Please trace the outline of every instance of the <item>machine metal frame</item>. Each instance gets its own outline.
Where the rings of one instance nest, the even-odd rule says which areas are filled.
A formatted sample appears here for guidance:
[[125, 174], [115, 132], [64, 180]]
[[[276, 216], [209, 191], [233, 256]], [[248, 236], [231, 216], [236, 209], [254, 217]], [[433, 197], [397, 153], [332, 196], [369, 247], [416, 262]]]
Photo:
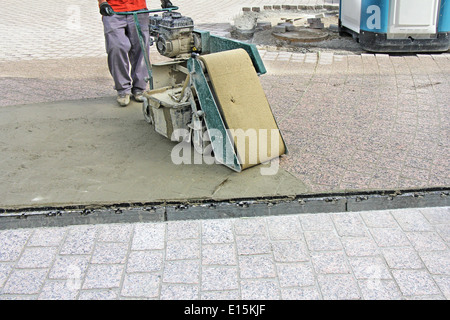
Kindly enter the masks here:
[[[210, 135], [210, 139], [215, 159], [224, 165], [237, 172], [242, 172], [242, 167], [231, 137], [223, 119], [212, 89], [208, 83], [208, 77], [202, 62], [198, 58], [200, 54], [208, 54], [236, 49], [243, 49], [247, 52], [258, 75], [264, 75], [267, 71], [255, 45], [211, 35], [209, 31], [196, 30], [192, 31], [201, 44], [200, 52], [192, 52], [190, 58], [184, 59], [176, 59], [173, 63], [163, 64], [161, 68], [185, 75], [184, 85], [177, 100], [184, 103], [189, 102], [192, 110], [192, 118], [189, 126], [191, 131], [186, 141], [191, 142], [197, 150], [203, 146], [202, 139], [206, 125], [206, 131], [218, 130], [220, 138]], [[118, 15], [133, 15], [141, 47], [144, 53], [149, 76], [146, 80], [149, 84], [151, 91], [155, 89], [153, 69], [143, 36], [141, 27], [138, 18], [138, 14], [147, 13], [170, 12], [178, 10], [178, 6], [170, 8], [129, 12], [117, 12]], [[152, 118], [151, 108], [146, 98], [143, 104], [143, 113], [147, 122], [154, 124], [155, 119]], [[192, 88], [195, 92], [195, 101]]]

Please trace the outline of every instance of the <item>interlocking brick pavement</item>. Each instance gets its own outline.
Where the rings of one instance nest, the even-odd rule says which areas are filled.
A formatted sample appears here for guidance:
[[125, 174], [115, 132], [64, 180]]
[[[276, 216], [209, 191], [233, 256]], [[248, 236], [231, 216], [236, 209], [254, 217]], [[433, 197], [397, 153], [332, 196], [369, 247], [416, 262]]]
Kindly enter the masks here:
[[[21, 1], [13, 0], [2, 3], [2, 20], [0, 24], [0, 62], [5, 61], [32, 60], [86, 57], [100, 57], [105, 56], [105, 49], [101, 17], [98, 11], [97, 0], [80, 0], [75, 2], [70, 0], [52, 1], [35, 1], [27, 3], [26, 9]], [[294, 4], [317, 5], [328, 3], [337, 3], [337, 0], [298, 0], [294, 1], [282, 0], [270, 0], [224, 1], [219, 4], [215, 1], [207, 0], [193, 1], [183, 0], [178, 0], [173, 3], [178, 6], [183, 14], [192, 17], [196, 23], [205, 24], [212, 24], [229, 23], [240, 13], [245, 5], [250, 7], [277, 4]], [[148, 8], [160, 8], [160, 1], [147, 0]]]
[[313, 192], [341, 191], [363, 189], [401, 189], [446, 186], [450, 184], [449, 114], [450, 96], [448, 91], [449, 79], [450, 54], [395, 56], [381, 54], [341, 55], [330, 53], [294, 53], [261, 51], [268, 73], [261, 78], [264, 88], [292, 154], [282, 160], [282, 166], [307, 183]]
[[65, 0], [56, 2], [48, 1], [35, 1], [28, 3], [24, 9], [21, 1], [7, 1], [2, 4], [3, 19], [0, 25], [0, 41], [2, 45], [0, 49], [0, 61], [6, 61], [52, 59], [74, 57], [92, 57], [104, 55], [105, 51], [101, 18], [98, 12], [96, 1], [86, 0], [76, 2]]
[[6, 230], [0, 231], [0, 299], [64, 299], [68, 300], [107, 299], [208, 300], [212, 299], [239, 300], [363, 299], [367, 300], [426, 299], [450, 299], [450, 253], [448, 232], [450, 228], [450, 208], [429, 208], [343, 213], [326, 213], [239, 219], [176, 221], [153, 223], [118, 224]]

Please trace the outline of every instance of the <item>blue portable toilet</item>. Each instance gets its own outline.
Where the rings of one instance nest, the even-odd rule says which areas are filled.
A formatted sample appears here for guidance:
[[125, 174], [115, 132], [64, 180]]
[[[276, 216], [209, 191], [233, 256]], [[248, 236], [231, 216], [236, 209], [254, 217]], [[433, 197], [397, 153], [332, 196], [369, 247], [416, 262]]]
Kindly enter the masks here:
[[362, 48], [367, 51], [376, 52], [443, 52], [449, 50], [450, 40], [450, 0], [340, 0], [339, 19], [339, 33], [349, 33], [360, 42]]

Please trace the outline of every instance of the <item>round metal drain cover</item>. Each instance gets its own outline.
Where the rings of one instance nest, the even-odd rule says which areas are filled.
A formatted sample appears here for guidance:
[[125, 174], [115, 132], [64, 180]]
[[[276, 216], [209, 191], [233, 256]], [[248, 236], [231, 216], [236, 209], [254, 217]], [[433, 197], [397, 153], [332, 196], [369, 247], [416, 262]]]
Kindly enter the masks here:
[[328, 33], [320, 30], [308, 29], [301, 29], [303, 30], [298, 30], [279, 33], [274, 32], [273, 35], [275, 37], [282, 40], [292, 42], [303, 42], [307, 43], [312, 42], [318, 42], [323, 41], [327, 39], [329, 35]]

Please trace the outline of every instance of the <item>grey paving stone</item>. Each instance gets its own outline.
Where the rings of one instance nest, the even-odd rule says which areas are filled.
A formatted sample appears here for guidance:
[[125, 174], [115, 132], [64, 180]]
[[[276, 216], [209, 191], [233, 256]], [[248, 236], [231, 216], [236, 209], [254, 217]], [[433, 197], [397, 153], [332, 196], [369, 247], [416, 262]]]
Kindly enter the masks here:
[[86, 274], [82, 289], [105, 289], [118, 288], [120, 285], [124, 267], [123, 265], [114, 265], [110, 264], [106, 265], [99, 265], [94, 264], [90, 265]]
[[168, 240], [196, 239], [200, 237], [200, 222], [196, 221], [172, 221], [167, 224], [167, 236]]
[[347, 255], [351, 257], [360, 256], [373, 256], [379, 254], [380, 252], [376, 244], [371, 238], [367, 237], [345, 237], [340, 239], [343, 246]]
[[67, 236], [63, 244], [60, 249], [60, 254], [67, 255], [71, 254], [76, 255], [91, 254], [94, 247], [95, 239], [97, 229], [93, 226], [76, 226], [69, 228]]
[[444, 250], [446, 251], [419, 252], [419, 255], [429, 272], [433, 274], [440, 275], [450, 275], [450, 250]]
[[56, 247], [30, 247], [25, 249], [17, 263], [15, 268], [25, 268], [29, 269], [46, 268], [50, 268], [51, 265], [56, 255], [57, 249]]
[[201, 284], [201, 291], [222, 291], [235, 290], [239, 288], [238, 281], [238, 271], [237, 267], [202, 267]]
[[126, 271], [129, 273], [136, 272], [153, 272], [162, 270], [163, 264], [163, 251], [132, 251], [128, 258]]
[[139, 224], [135, 225], [134, 233], [132, 241], [132, 250], [151, 250], [164, 249], [165, 245], [165, 235], [166, 233], [165, 228], [165, 224], [159, 223], [150, 223], [146, 224]]
[[166, 260], [181, 260], [196, 259], [200, 259], [200, 239], [196, 239], [194, 240], [183, 240], [167, 241], [166, 244], [166, 257], [165, 255]]
[[7, 301], [28, 300], [35, 300], [37, 299], [37, 295], [4, 295], [6, 296], [2, 296], [1, 299]]
[[0, 251], [0, 262], [14, 261], [18, 259], [23, 248], [27, 242], [32, 232], [31, 230], [0, 230], [0, 244], [1, 242]]
[[321, 300], [321, 297], [319, 291], [316, 287], [304, 287], [300, 288], [281, 288], [281, 295], [283, 300]]
[[445, 297], [441, 295], [420, 295], [416, 296], [407, 296], [402, 298], [405, 300], [410, 300], [408, 301], [415, 300], [419, 301], [422, 300], [428, 301], [441, 300], [445, 300]]
[[235, 233], [238, 235], [253, 236], [267, 236], [267, 230], [266, 226], [265, 221], [264, 219], [256, 218], [242, 218], [240, 219], [236, 219], [234, 222]]
[[294, 216], [276, 216], [272, 217], [267, 217], [266, 220], [269, 232], [269, 235], [272, 240], [295, 240], [302, 239], [302, 235], [300, 223], [298, 217]]
[[163, 275], [163, 282], [166, 283], [191, 284], [199, 284], [200, 278], [200, 261], [188, 260], [190, 261], [166, 261], [164, 266]]
[[100, 242], [95, 245], [94, 251], [92, 255], [91, 262], [93, 264], [120, 264], [125, 263], [127, 258], [128, 248], [128, 243], [114, 243]]
[[2, 288], [6, 280], [13, 269], [13, 265], [11, 264], [4, 263], [0, 263], [0, 289]]
[[26, 246], [59, 246], [62, 242], [67, 232], [67, 228], [39, 228], [35, 229], [28, 242]]
[[130, 241], [133, 231], [135, 225], [129, 224], [112, 224], [110, 225], [102, 225], [98, 226], [97, 241], [102, 242], [117, 242], [126, 243]]
[[212, 244], [229, 243], [234, 242], [233, 226], [231, 220], [206, 220], [202, 222], [202, 243], [207, 244]]
[[222, 244], [202, 245], [202, 253], [201, 251], [202, 259], [202, 265], [226, 265], [230, 266], [233, 265], [237, 265], [236, 252], [235, 246], [232, 242], [228, 244]]
[[360, 217], [358, 213], [345, 213], [341, 214], [333, 214], [332, 217], [334, 223], [337, 231], [340, 236], [345, 236], [362, 237], [367, 235], [366, 228]]
[[317, 279], [320, 289], [322, 293], [323, 299], [328, 300], [353, 300], [362, 299], [358, 289], [357, 283], [351, 275], [318, 275]]
[[39, 300], [75, 300], [79, 292], [79, 288], [77, 289], [73, 288], [70, 284], [68, 285], [67, 281], [59, 280], [53, 280], [51, 281], [46, 281], [38, 297]]
[[335, 230], [335, 228], [331, 218], [329, 214], [304, 214], [306, 215], [301, 215], [299, 218], [301, 223], [302, 229], [305, 231], [330, 231]]
[[62, 280], [67, 279], [79, 280], [83, 279], [89, 264], [90, 256], [57, 256], [50, 270], [48, 275], [49, 279], [58, 279]]
[[360, 215], [368, 228], [398, 228], [398, 225], [396, 221], [393, 217], [390, 211], [368, 211], [366, 212], [360, 212]]
[[270, 253], [272, 249], [271, 244], [268, 238], [264, 236], [236, 236], [236, 241], [237, 253], [240, 255], [248, 255], [261, 254]]
[[240, 300], [240, 296], [239, 291], [235, 290], [231, 291], [206, 291], [201, 293], [200, 298], [202, 300], [218, 300], [227, 301]]
[[116, 289], [105, 289], [101, 290], [88, 290], [90, 291], [85, 290], [81, 290], [81, 291], [78, 297], [78, 300], [114, 300], [118, 298], [118, 294]]
[[281, 288], [282, 287], [302, 287], [311, 286], [315, 285], [315, 275], [312, 267], [310, 263], [292, 263], [290, 264], [277, 264], [277, 272]]
[[445, 224], [443, 225], [435, 225], [434, 227], [436, 231], [443, 239], [443, 240], [447, 242], [447, 246], [448, 245], [450, 244], [450, 224]]
[[403, 248], [400, 247], [396, 248], [386, 248], [381, 250], [388, 264], [391, 269], [419, 269], [424, 267], [419, 257], [416, 252], [413, 248], [409, 247]]
[[403, 295], [407, 296], [432, 295], [436, 295], [441, 293], [438, 288], [434, 282], [431, 276], [427, 271], [423, 270], [392, 270], [392, 273]]
[[394, 210], [392, 213], [394, 217], [404, 231], [433, 231], [433, 228], [429, 222], [425, 218], [418, 209], [412, 209], [408, 210]]
[[337, 252], [315, 252], [311, 253], [311, 259], [316, 273], [323, 274], [347, 274], [351, 272], [345, 257], [344, 253], [336, 251]]
[[433, 276], [433, 278], [443, 294], [448, 301], [450, 298], [450, 276]]
[[14, 294], [18, 295], [23, 294], [25, 295], [38, 294], [45, 281], [46, 275], [49, 270], [43, 269], [22, 269], [14, 269], [10, 275], [3, 288], [2, 294]]
[[199, 300], [199, 285], [166, 284], [162, 284], [161, 288], [160, 299], [163, 300]]
[[415, 249], [415, 250], [420, 251], [437, 251], [446, 250], [447, 246], [440, 236], [435, 232], [407, 232], [406, 235]]
[[441, 207], [443, 208], [429, 208], [419, 209], [419, 210], [422, 214], [432, 225], [443, 224], [450, 224], [450, 208], [446, 207]]
[[294, 240], [290, 241], [278, 241], [272, 242], [272, 247], [274, 258], [276, 262], [302, 262], [310, 260], [310, 255], [307, 248], [306, 243], [302, 240]]
[[271, 256], [267, 255], [263, 255], [259, 256], [238, 256], [239, 264], [240, 278], [243, 279], [269, 278], [273, 278], [276, 277], [276, 271], [274, 262]]
[[161, 279], [160, 275], [151, 274], [147, 273], [135, 273], [131, 274], [126, 274], [120, 295], [124, 297], [145, 298], [155, 298], [159, 296], [159, 291]]
[[394, 280], [375, 280], [358, 280], [358, 284], [361, 291], [362, 295], [365, 300], [398, 300], [402, 299], [402, 295], [396, 284]]
[[342, 250], [342, 245], [339, 238], [334, 231], [325, 231], [309, 232], [309, 231], [304, 233], [305, 239], [308, 246], [309, 250], [314, 251], [331, 251]]
[[374, 228], [369, 230], [370, 231], [374, 239], [379, 247], [400, 247], [409, 246], [410, 244], [408, 239], [402, 230], [398, 228]]
[[242, 280], [240, 284], [241, 294], [241, 300], [280, 300], [280, 288], [275, 280]]
[[368, 279], [377, 280], [388, 279], [392, 279], [388, 269], [384, 261], [381, 257], [353, 257], [349, 259], [349, 263], [353, 271], [353, 273], [356, 279]]

